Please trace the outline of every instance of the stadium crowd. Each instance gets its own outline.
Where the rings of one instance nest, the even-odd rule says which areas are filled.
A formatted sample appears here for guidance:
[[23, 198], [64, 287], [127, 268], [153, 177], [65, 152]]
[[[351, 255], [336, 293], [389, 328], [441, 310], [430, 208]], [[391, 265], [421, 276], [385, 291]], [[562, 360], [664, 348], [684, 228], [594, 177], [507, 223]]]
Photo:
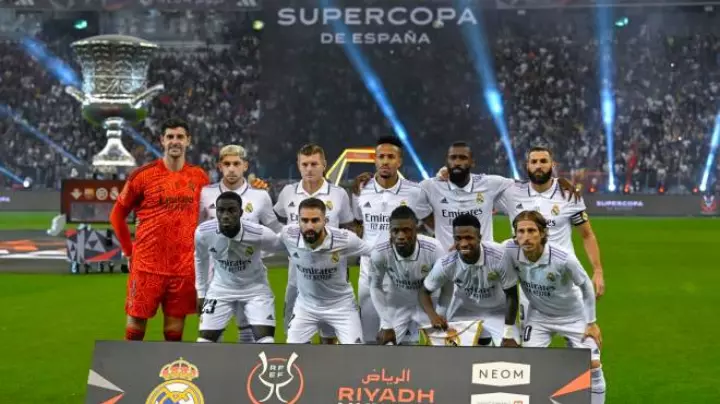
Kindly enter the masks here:
[[[162, 53], [151, 65], [149, 83], [164, 82], [167, 91], [152, 102], [149, 118], [137, 126], [141, 134], [157, 145], [157, 124], [170, 115], [185, 117], [192, 125], [195, 136], [190, 158], [211, 172], [219, 145], [241, 143], [251, 152], [254, 172], [265, 178], [284, 179], [296, 175], [293, 153], [309, 140], [324, 145], [331, 159], [347, 147], [371, 144], [375, 138], [393, 131], [391, 124], [340, 46], [321, 45], [313, 29], [252, 31], [248, 17], [240, 28], [225, 34], [225, 45]], [[710, 14], [689, 9], [673, 10], [656, 9], [630, 18], [629, 25], [614, 28], [613, 56], [616, 117], [613, 131], [615, 160], [612, 168], [620, 186], [628, 183], [630, 192], [687, 193], [695, 189], [704, 167], [715, 119], [720, 82], [717, 27]], [[587, 24], [593, 10], [554, 12], [497, 12], [484, 16], [497, 84], [504, 101], [504, 113], [517, 162], [523, 162], [522, 151], [534, 144], [547, 144], [555, 151], [560, 173], [604, 191], [608, 165], [600, 99], [598, 43], [593, 24]], [[386, 94], [430, 172], [438, 169], [443, 160], [442, 143], [461, 138], [471, 141], [478, 154], [479, 171], [509, 175], [507, 157], [491, 115], [482, 96], [482, 82], [457, 27], [427, 28], [431, 44], [365, 46], [361, 48], [385, 88]], [[34, 126], [78, 158], [88, 160], [104, 146], [104, 133], [82, 121], [78, 104], [63, 92], [59, 82], [12, 41], [0, 44], [0, 98]], [[4, 147], [0, 149], [0, 163], [20, 177], [30, 177], [35, 186], [57, 187], [61, 178], [80, 173], [71, 163], [8, 119], [1, 119], [0, 124]], [[72, 60], [67, 39], [48, 42], [49, 49], [68, 63]], [[140, 164], [153, 156], [128, 136], [124, 139]], [[419, 177], [410, 164], [405, 164], [408, 176]], [[152, 39], [144, 32], [128, 32]]]

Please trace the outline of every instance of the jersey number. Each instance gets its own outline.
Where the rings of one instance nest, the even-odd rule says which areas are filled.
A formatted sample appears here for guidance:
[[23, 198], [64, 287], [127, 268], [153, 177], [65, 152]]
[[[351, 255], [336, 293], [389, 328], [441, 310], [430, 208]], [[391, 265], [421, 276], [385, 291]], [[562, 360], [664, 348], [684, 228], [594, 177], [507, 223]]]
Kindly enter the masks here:
[[204, 303], [202, 313], [205, 314], [213, 314], [215, 310], [217, 304], [217, 300], [206, 300]]

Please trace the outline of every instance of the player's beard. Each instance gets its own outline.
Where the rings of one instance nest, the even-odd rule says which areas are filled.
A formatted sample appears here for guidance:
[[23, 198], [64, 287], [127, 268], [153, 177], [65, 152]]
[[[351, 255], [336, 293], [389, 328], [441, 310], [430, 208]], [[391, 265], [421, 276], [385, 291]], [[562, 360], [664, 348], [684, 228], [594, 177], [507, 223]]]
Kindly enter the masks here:
[[453, 184], [460, 185], [464, 185], [467, 183], [470, 172], [470, 168], [464, 168], [456, 167], [449, 170], [449, 179]]
[[408, 241], [405, 243], [398, 244], [393, 242], [395, 249], [400, 256], [404, 257], [408, 257], [412, 255], [414, 251], [415, 243], [414, 241]]
[[304, 242], [311, 245], [316, 243], [320, 238], [322, 233], [322, 231], [318, 232], [312, 229], [303, 232], [302, 235]]
[[543, 169], [539, 169], [534, 172], [527, 170], [528, 177], [533, 184], [540, 185], [546, 184], [546, 183], [551, 180], [552, 176], [552, 170], [545, 172], [541, 170]]
[[466, 252], [461, 249], [458, 249], [462, 261], [468, 264], [476, 264], [480, 257], [480, 252], [479, 248], [473, 248]]
[[[240, 226], [236, 223], [224, 225], [221, 222], [220, 227], [220, 233], [229, 238], [233, 238], [239, 234], [240, 230]], [[239, 222], [239, 218], [237, 221]]]

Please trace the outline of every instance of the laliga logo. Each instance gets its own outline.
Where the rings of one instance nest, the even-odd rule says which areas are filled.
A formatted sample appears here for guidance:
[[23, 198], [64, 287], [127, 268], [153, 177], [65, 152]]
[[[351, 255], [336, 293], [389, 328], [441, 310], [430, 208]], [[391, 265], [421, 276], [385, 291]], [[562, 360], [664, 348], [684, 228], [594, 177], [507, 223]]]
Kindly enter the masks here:
[[271, 403], [275, 404], [278, 403], [293, 404], [297, 403], [303, 392], [304, 388], [304, 377], [302, 371], [295, 363], [298, 357], [296, 353], [292, 353], [289, 359], [279, 358], [268, 358], [263, 350], [259, 355], [260, 362], [251, 370], [247, 380], [247, 391], [251, 404]]

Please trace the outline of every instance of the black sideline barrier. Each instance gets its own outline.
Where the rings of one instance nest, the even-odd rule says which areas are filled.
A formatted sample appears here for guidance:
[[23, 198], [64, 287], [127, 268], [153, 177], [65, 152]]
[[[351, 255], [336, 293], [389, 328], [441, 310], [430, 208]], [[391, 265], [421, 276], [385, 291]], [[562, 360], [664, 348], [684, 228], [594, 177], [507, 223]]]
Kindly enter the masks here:
[[208, 344], [149, 342], [98, 341], [96, 345], [89, 377], [86, 403], [183, 404], [249, 403], [254, 404], [347, 404], [370, 403], [379, 404], [402, 403], [448, 404], [590, 404], [590, 351], [576, 349], [418, 347], [258, 344]]

